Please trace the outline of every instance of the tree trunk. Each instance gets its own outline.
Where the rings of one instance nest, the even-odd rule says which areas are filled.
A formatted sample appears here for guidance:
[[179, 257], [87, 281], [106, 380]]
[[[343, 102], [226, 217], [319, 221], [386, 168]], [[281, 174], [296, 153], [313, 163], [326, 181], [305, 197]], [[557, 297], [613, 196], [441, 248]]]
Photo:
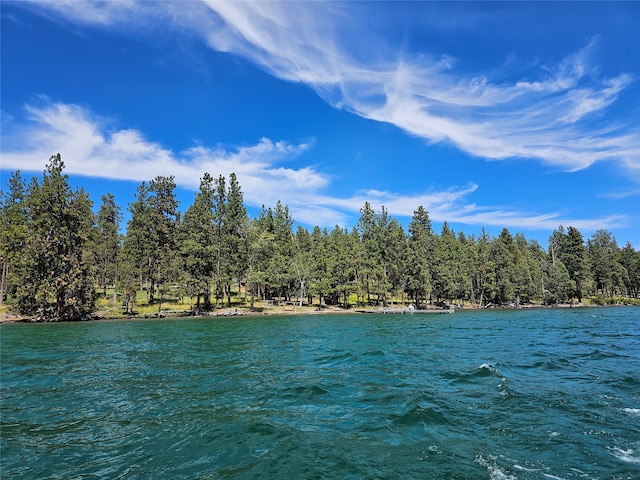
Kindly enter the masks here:
[[305, 295], [305, 279], [301, 278], [300, 281], [300, 293], [299, 306], [302, 307], [304, 295]]
[[5, 282], [7, 277], [8, 271], [8, 258], [7, 260], [6, 258], [2, 260], [2, 270], [0, 273], [0, 306], [3, 305], [4, 301]]

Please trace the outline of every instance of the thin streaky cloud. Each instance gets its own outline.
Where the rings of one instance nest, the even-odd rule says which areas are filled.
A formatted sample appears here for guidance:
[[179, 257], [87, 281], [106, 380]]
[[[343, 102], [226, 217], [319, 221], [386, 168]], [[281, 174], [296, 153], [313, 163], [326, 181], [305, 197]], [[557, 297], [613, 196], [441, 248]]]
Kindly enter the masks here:
[[[36, 3], [49, 13], [77, 23], [138, 34], [142, 31], [168, 25], [176, 30], [192, 32], [213, 49], [244, 57], [278, 78], [308, 85], [330, 104], [368, 119], [394, 124], [408, 133], [431, 142], [446, 142], [473, 156], [490, 160], [526, 158], [569, 171], [581, 170], [604, 160], [640, 181], [640, 129], [638, 124], [618, 124], [604, 131], [599, 116], [611, 106], [635, 79], [627, 72], [603, 77], [592, 60], [598, 37], [588, 40], [582, 49], [568, 53], [557, 65], [543, 65], [521, 71], [518, 80], [493, 81], [486, 72], [471, 76], [459, 72], [457, 66], [463, 62], [443, 52], [424, 52], [411, 56], [370, 33], [357, 4], [312, 2], [162, 2], [150, 4], [133, 0], [123, 2], [61, 1]], [[354, 45], [352, 38], [367, 38], [367, 49]]]
[[[530, 158], [571, 171], [580, 170], [600, 161], [613, 161], [620, 168], [637, 172], [640, 165], [640, 130], [637, 125], [622, 125], [605, 135], [584, 120], [602, 112], [614, 102], [633, 80], [630, 74], [622, 72], [612, 77], [598, 77], [597, 68], [591, 64], [592, 51], [597, 47], [597, 39], [593, 39], [580, 51], [568, 54], [557, 66], [526, 73], [535, 76], [535, 80], [524, 79], [509, 83], [493, 83], [484, 76], [469, 78], [457, 77], [449, 62], [443, 62], [426, 55], [414, 58], [388, 58], [383, 62], [366, 63], [350, 54], [347, 44], [330, 33], [340, 30], [340, 22], [349, 21], [358, 30], [357, 20], [315, 4], [305, 4], [296, 8], [264, 2], [256, 4], [211, 2], [207, 5], [225, 20], [227, 28], [210, 34], [209, 41], [214, 48], [223, 48], [246, 57], [283, 79], [307, 83], [329, 102], [366, 118], [394, 124], [411, 134], [433, 142], [450, 142], [471, 155], [495, 160], [518, 157]], [[298, 15], [302, 8], [308, 15]]]

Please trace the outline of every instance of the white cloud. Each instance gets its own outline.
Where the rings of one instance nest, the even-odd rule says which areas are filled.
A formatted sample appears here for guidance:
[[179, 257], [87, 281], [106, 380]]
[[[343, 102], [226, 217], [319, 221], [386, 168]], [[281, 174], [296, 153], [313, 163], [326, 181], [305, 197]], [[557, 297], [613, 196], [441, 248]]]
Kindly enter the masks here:
[[212, 49], [243, 56], [281, 79], [307, 84], [330, 104], [366, 118], [394, 124], [409, 133], [431, 142], [450, 142], [469, 154], [486, 159], [529, 158], [570, 171], [581, 170], [599, 161], [608, 161], [640, 178], [640, 127], [610, 121], [606, 130], [597, 125], [599, 117], [633, 81], [632, 77], [624, 71], [613, 77], [599, 77], [597, 67], [590, 63], [598, 43], [597, 36], [577, 52], [569, 52], [562, 61], [521, 72], [521, 78], [506, 82], [493, 81], [484, 73], [472, 76], [458, 71], [465, 59], [454, 59], [445, 52], [431, 54], [423, 52], [412, 56], [398, 51], [384, 38], [375, 35], [377, 25], [371, 25], [371, 16], [362, 14], [363, 10], [373, 7], [349, 3], [321, 2], [222, 2], [211, 0], [187, 2], [150, 2], [130, 0], [116, 2], [59, 0], [32, 2], [49, 14], [81, 24], [128, 31], [133, 34], [166, 27], [199, 35]]
[[173, 175], [178, 186], [196, 190], [203, 174], [208, 171], [212, 176], [236, 174], [248, 204], [255, 207], [275, 205], [278, 200], [288, 205], [293, 218], [309, 225], [331, 226], [350, 224], [366, 201], [378, 210], [384, 205], [393, 216], [410, 217], [419, 205], [425, 207], [434, 221], [458, 222], [473, 225], [552, 229], [561, 223], [587, 228], [604, 228], [618, 226], [625, 218], [616, 216], [591, 220], [571, 220], [554, 213], [542, 215], [496, 208], [478, 207], [467, 199], [479, 188], [475, 185], [413, 194], [368, 190], [333, 196], [324, 193], [330, 185], [330, 178], [307, 164], [292, 169], [281, 165], [290, 159], [301, 156], [312, 147], [311, 143], [294, 144], [262, 138], [255, 145], [211, 148], [199, 145], [177, 153], [149, 140], [138, 130], [109, 128], [113, 122], [77, 105], [51, 102], [43, 96], [38, 106], [26, 105], [26, 118], [14, 118], [2, 113], [2, 166], [3, 170], [42, 171], [48, 158], [60, 151], [68, 174], [116, 180], [148, 181], [158, 175]]
[[310, 148], [310, 144], [294, 145], [262, 138], [257, 144], [226, 149], [222, 147], [212, 148], [198, 146], [176, 153], [146, 139], [140, 131], [129, 129], [108, 130], [108, 121], [77, 105], [46, 102], [44, 98], [41, 106], [26, 106], [27, 118], [23, 123], [9, 118], [4, 121], [2, 138], [2, 168], [8, 170], [41, 171], [47, 159], [57, 152], [62, 153], [66, 172], [71, 174], [118, 180], [147, 181], [158, 175], [174, 175], [177, 185], [197, 190], [202, 175], [207, 172], [215, 176], [221, 174], [227, 177], [234, 171], [247, 193], [247, 201], [254, 205], [275, 203], [280, 198], [292, 197], [303, 192], [324, 187], [329, 180], [310, 166], [294, 169], [279, 165], [282, 161], [296, 156]]
[[640, 128], [636, 125], [618, 125], [605, 132], [593, 126], [592, 119], [612, 104], [631, 83], [631, 75], [624, 73], [608, 78], [598, 78], [597, 69], [590, 64], [590, 58], [597, 43], [595, 39], [580, 51], [570, 54], [557, 65], [526, 73], [535, 76], [535, 80], [520, 79], [509, 83], [492, 82], [484, 76], [468, 78], [456, 72], [449, 57], [395, 55], [377, 56], [377, 44], [369, 46], [373, 54], [367, 59], [343, 36], [348, 25], [351, 40], [363, 34], [365, 25], [339, 5], [318, 3], [230, 2], [207, 2], [208, 7], [225, 21], [224, 28], [209, 32], [208, 41], [212, 47], [242, 55], [283, 79], [307, 83], [331, 104], [370, 119], [392, 123], [412, 134], [432, 142], [448, 141], [469, 154], [494, 160], [518, 157], [531, 158], [569, 170], [580, 170], [600, 161], [613, 161], [620, 167], [636, 173], [640, 167]]
[[[391, 123], [428, 142], [450, 142], [469, 154], [493, 160], [524, 157], [572, 171], [586, 168], [597, 162], [608, 161], [640, 180], [640, 128], [606, 120], [603, 115], [635, 79], [625, 72], [604, 78], [590, 62], [597, 39], [558, 63], [522, 72], [519, 78], [507, 82], [494, 80], [487, 72], [461, 73], [465, 60], [442, 53], [399, 54], [357, 14], [361, 6], [352, 3], [290, 2], [202, 2], [88, 1], [33, 1], [38, 11], [63, 20], [136, 35], [166, 33], [167, 28], [201, 37], [212, 49], [243, 56], [278, 78], [307, 84], [331, 105], [370, 119]], [[559, 213], [541, 214], [483, 207], [468, 203], [476, 185], [427, 194], [403, 195], [390, 192], [359, 192], [339, 198], [324, 195], [330, 179], [309, 165], [290, 169], [280, 163], [311, 148], [309, 144], [294, 145], [261, 138], [255, 145], [211, 148], [199, 146], [177, 153], [144, 138], [142, 133], [132, 129], [110, 130], [107, 121], [76, 105], [45, 103], [45, 107], [28, 106], [29, 123], [19, 125], [2, 112], [3, 131], [2, 162], [3, 169], [41, 170], [45, 159], [60, 150], [69, 173], [141, 181], [153, 174], [174, 175], [179, 185], [195, 189], [203, 172], [226, 175], [236, 171], [249, 205], [273, 205], [278, 199], [286, 203], [297, 220], [313, 224], [342, 224], [368, 200], [387, 207], [391, 214], [407, 216], [420, 204], [428, 210], [432, 219], [478, 225], [551, 229], [561, 223], [583, 228], [611, 228], [624, 222], [622, 215], [592, 220], [568, 219]], [[29, 145], [29, 151], [18, 146]]]

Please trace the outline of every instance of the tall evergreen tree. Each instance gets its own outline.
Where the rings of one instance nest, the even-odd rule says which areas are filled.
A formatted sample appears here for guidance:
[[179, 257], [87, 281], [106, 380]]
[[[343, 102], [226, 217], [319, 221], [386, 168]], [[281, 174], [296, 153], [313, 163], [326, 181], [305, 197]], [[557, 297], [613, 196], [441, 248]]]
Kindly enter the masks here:
[[439, 236], [435, 238], [434, 247], [434, 259], [432, 269], [433, 289], [435, 296], [438, 300], [453, 300], [458, 290], [456, 282], [458, 275], [459, 267], [458, 262], [459, 258], [457, 240], [454, 232], [449, 226], [447, 222], [443, 222], [441, 232]]
[[544, 305], [545, 302], [545, 280], [547, 277], [547, 272], [548, 254], [540, 244], [534, 240], [527, 242], [531, 257], [531, 266], [533, 282], [535, 286], [535, 294], [531, 296], [541, 300]]
[[85, 250], [92, 233], [94, 217], [91, 208], [91, 202], [83, 190], [71, 190], [67, 175], [63, 174], [64, 166], [61, 156], [57, 154], [50, 159], [40, 183], [34, 178], [29, 187], [27, 203], [29, 220], [29, 232], [25, 246], [24, 267], [25, 275], [24, 282], [18, 293], [18, 299], [20, 311], [27, 314], [39, 314], [42, 319], [51, 320], [71, 320], [84, 319], [94, 309], [94, 298], [93, 283], [89, 275], [89, 268], [84, 259]]
[[571, 295], [577, 297], [578, 303], [582, 301], [584, 284], [588, 281], [590, 270], [588, 262], [588, 254], [583, 237], [579, 230], [570, 226], [565, 235], [563, 226], [561, 226], [553, 232], [550, 242], [550, 248], [554, 258], [558, 258], [565, 266], [571, 279], [575, 282], [576, 287], [576, 291]]
[[216, 307], [224, 296], [224, 290], [230, 282], [229, 267], [227, 252], [227, 199], [226, 180], [224, 176], [220, 175], [214, 182], [213, 205], [213, 217], [214, 251], [215, 265], [214, 280]]
[[278, 201], [274, 210], [271, 216], [272, 223], [273, 243], [272, 253], [268, 263], [267, 275], [269, 286], [277, 292], [278, 299], [287, 296], [288, 289], [295, 278], [291, 262], [293, 254], [293, 235], [292, 228], [294, 222], [290, 214], [287, 206]]
[[153, 305], [156, 283], [159, 287], [160, 297], [160, 309], [167, 283], [177, 275], [175, 262], [176, 252], [176, 234], [180, 219], [178, 208], [178, 202], [175, 196], [176, 185], [173, 177], [157, 176], [151, 183], [150, 190], [152, 194], [149, 199], [151, 218], [154, 226], [149, 239], [151, 243], [151, 252], [149, 268], [149, 303]]
[[503, 228], [499, 236], [491, 242], [491, 254], [495, 269], [495, 293], [494, 302], [500, 304], [514, 301], [516, 297], [514, 285], [515, 255], [515, 245], [513, 237], [507, 228]]
[[624, 247], [620, 252], [620, 262], [627, 272], [627, 281], [626, 288], [629, 295], [635, 297], [640, 296], [640, 251], [636, 251], [629, 241]]
[[363, 260], [360, 277], [361, 285], [361, 289], [366, 293], [367, 299], [367, 303], [371, 305], [371, 295], [374, 291], [379, 292], [378, 285], [383, 275], [381, 266], [382, 262], [376, 236], [376, 231], [377, 215], [375, 211], [367, 201], [360, 210], [360, 217], [357, 226], [362, 244], [362, 250]]
[[154, 227], [150, 202], [150, 184], [143, 181], [137, 188], [134, 201], [129, 204], [128, 209], [130, 213], [130, 218], [127, 224], [125, 239], [123, 243], [121, 264], [121, 276], [123, 287], [131, 289], [137, 284], [141, 290], [148, 277], [149, 266], [151, 262], [151, 251], [153, 247], [149, 239], [153, 234]]
[[358, 250], [354, 251], [353, 238], [346, 229], [336, 225], [333, 230], [329, 233], [325, 240], [325, 250], [327, 265], [327, 283], [328, 287], [327, 291], [332, 297], [331, 303], [341, 305], [345, 308], [350, 308], [350, 303], [349, 299], [351, 294], [357, 292], [356, 275], [357, 259], [354, 255]]
[[11, 176], [8, 182], [6, 191], [2, 191], [2, 202], [0, 210], [0, 305], [2, 305], [6, 294], [14, 296], [24, 276], [22, 269], [22, 262], [26, 241], [28, 235], [26, 191], [26, 186], [19, 171], [15, 171]]
[[117, 262], [121, 241], [119, 232], [122, 215], [120, 207], [116, 204], [114, 196], [108, 193], [100, 198], [102, 202], [98, 211], [96, 219], [96, 233], [94, 245], [98, 284], [103, 290], [103, 294], [106, 298], [107, 292], [107, 286], [111, 284], [114, 288], [114, 304], [116, 298]]
[[[246, 273], [248, 261], [247, 240], [247, 235], [248, 219], [247, 212], [244, 202], [243, 194], [235, 173], [230, 173], [229, 184], [227, 196], [226, 217], [226, 235], [228, 267], [229, 278], [237, 280], [239, 291], [242, 282]], [[230, 305], [230, 295], [231, 291], [230, 286], [227, 286], [228, 298], [228, 305]]]
[[326, 229], [321, 230], [319, 226], [315, 226], [310, 235], [311, 244], [308, 261], [311, 266], [311, 271], [310, 278], [308, 282], [308, 290], [310, 297], [317, 295], [319, 300], [321, 306], [325, 300], [325, 294], [330, 290], [330, 274], [328, 271], [328, 267], [326, 245], [326, 238], [328, 235]]
[[180, 255], [182, 260], [183, 269], [187, 276], [186, 281], [189, 292], [197, 294], [196, 306], [200, 309], [200, 298], [203, 297], [204, 309], [210, 309], [211, 305], [210, 298], [211, 283], [215, 269], [214, 235], [213, 212], [214, 193], [213, 180], [209, 173], [205, 173], [200, 182], [199, 192], [195, 195], [194, 202], [187, 209], [180, 225], [178, 234]]
[[361, 240], [358, 229], [355, 225], [351, 230], [347, 243], [348, 246], [349, 262], [353, 269], [353, 276], [354, 290], [356, 293], [358, 305], [364, 305], [365, 291], [363, 289], [364, 281], [362, 280], [366, 262], [363, 243]]
[[618, 256], [619, 250], [616, 241], [610, 231], [600, 229], [596, 231], [587, 242], [589, 255], [596, 288], [604, 296], [613, 296], [617, 278], [616, 272], [620, 269], [621, 266], [618, 261]]
[[419, 307], [423, 301], [429, 300], [432, 290], [432, 281], [431, 269], [433, 254], [433, 245], [434, 241], [431, 222], [427, 211], [421, 205], [414, 211], [413, 216], [408, 228], [409, 233], [408, 246], [409, 291], [412, 293], [416, 304]]
[[175, 263], [176, 230], [179, 223], [178, 203], [174, 195], [175, 186], [174, 177], [158, 176], [148, 184], [144, 181], [138, 188], [135, 201], [130, 204], [129, 209], [131, 217], [127, 225], [127, 233], [124, 241], [123, 252], [127, 263], [126, 272], [128, 277], [127, 284], [131, 281], [132, 274], [138, 276], [141, 288], [145, 282], [147, 286], [147, 302], [152, 305], [155, 301], [156, 287], [160, 284], [162, 293], [164, 284], [176, 275]]
[[478, 268], [476, 276], [477, 289], [479, 292], [479, 304], [485, 306], [494, 300], [496, 288], [496, 274], [495, 263], [491, 254], [491, 249], [492, 241], [490, 237], [483, 228], [477, 242], [477, 248]]
[[462, 301], [469, 301], [474, 305], [473, 292], [473, 275], [477, 267], [477, 263], [475, 255], [475, 240], [473, 236], [468, 237], [461, 231], [457, 235], [458, 265], [456, 279], [456, 298]]
[[383, 294], [384, 302], [386, 304], [386, 298], [388, 293], [392, 293], [395, 297], [399, 296], [403, 304], [405, 300], [405, 292], [407, 284], [407, 237], [400, 223], [389, 215], [384, 207], [379, 216], [380, 221], [379, 226], [380, 235], [379, 246], [381, 253], [383, 272], [383, 280], [385, 287]]
[[515, 301], [518, 306], [522, 301], [527, 303], [537, 296], [537, 286], [535, 273], [537, 264], [533, 257], [527, 241], [523, 234], [517, 233], [514, 237], [515, 242], [513, 279], [516, 298]]
[[268, 282], [268, 277], [269, 261], [272, 255], [274, 247], [273, 218], [272, 211], [263, 205], [257, 217], [251, 220], [248, 225], [247, 234], [247, 273], [246, 277], [250, 291], [250, 308], [254, 308], [255, 297], [258, 296], [264, 299], [266, 296], [266, 286]]
[[298, 300], [299, 306], [302, 307], [304, 299], [307, 295], [308, 283], [313, 271], [313, 265], [309, 260], [312, 248], [311, 234], [299, 224], [293, 239], [293, 252], [292, 265], [299, 289]]

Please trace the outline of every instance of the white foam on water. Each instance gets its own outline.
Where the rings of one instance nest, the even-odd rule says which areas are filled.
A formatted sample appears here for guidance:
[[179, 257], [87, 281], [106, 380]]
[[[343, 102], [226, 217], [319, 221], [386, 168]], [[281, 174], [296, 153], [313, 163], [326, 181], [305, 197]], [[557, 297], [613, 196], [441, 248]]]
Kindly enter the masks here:
[[514, 464], [512, 468], [526, 472], [535, 472], [535, 473], [539, 472], [543, 477], [548, 478], [554, 480], [567, 480], [563, 477], [558, 477], [558, 476], [547, 473], [542, 472], [538, 469], [524, 467], [518, 464]]
[[478, 368], [478, 369], [483, 370], [488, 370], [494, 373], [499, 374], [497, 368], [492, 365], [488, 363], [482, 363]]
[[478, 454], [475, 459], [475, 462], [481, 466], [487, 469], [491, 480], [517, 480], [517, 477], [510, 475], [503, 470], [494, 463], [490, 462], [484, 458], [482, 454]]
[[616, 447], [609, 449], [615, 457], [622, 461], [629, 463], [640, 464], [640, 453], [632, 449], [624, 449]]
[[556, 480], [567, 480], [562, 477], [559, 477], [554, 475], [543, 473], [542, 475], [547, 478], [553, 479]]
[[626, 413], [635, 416], [640, 416], [640, 409], [630, 408], [623, 408], [625, 409], [621, 409]]
[[518, 470], [529, 472], [536, 472], [540, 470], [536, 469], [527, 468], [517, 464], [514, 464], [513, 467], [514, 468]]

